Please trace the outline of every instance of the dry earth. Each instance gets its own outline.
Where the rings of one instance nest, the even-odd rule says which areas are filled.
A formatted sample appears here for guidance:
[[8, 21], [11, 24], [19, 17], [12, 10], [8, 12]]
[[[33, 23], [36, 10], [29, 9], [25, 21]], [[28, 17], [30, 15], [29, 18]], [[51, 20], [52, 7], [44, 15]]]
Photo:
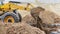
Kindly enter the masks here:
[[38, 28], [31, 26], [28, 24], [24, 22], [20, 23], [13, 23], [15, 24], [7, 23], [8, 24], [1, 23], [1, 20], [0, 22], [0, 34], [45, 34], [44, 31], [43, 31]]
[[[30, 15], [25, 16], [23, 19], [25, 22], [29, 24], [34, 26], [38, 25], [37, 23], [39, 23], [39, 24], [39, 28], [41, 26], [40, 30], [42, 27], [42, 31], [43, 30], [47, 32], [47, 34], [51, 31], [53, 30], [57, 30], [57, 28], [60, 28], [56, 26], [59, 24], [60, 22], [60, 16], [55, 13], [51, 12], [52, 11], [45, 10], [41, 11], [41, 9], [37, 10], [36, 9], [38, 8], [34, 8], [32, 14], [33, 16], [32, 18], [32, 16]], [[39, 22], [36, 22], [36, 19], [35, 21], [33, 17], [38, 17], [37, 16], [39, 16], [39, 17], [42, 21], [41, 24], [39, 19]], [[39, 13], [40, 10], [40, 15]], [[52, 25], [53, 23], [54, 25]], [[56, 23], [57, 25], [55, 25]], [[36, 15], [34, 15], [34, 14], [35, 14]], [[58, 24], [57, 24], [57, 23], [58, 23]]]

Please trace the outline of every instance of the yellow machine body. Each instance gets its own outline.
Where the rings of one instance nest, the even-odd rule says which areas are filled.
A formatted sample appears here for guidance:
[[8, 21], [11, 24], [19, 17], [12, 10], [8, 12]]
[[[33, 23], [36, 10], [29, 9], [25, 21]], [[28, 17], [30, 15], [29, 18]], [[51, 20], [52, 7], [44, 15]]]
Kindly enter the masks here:
[[[10, 22], [11, 20], [12, 23], [17, 22], [20, 20], [21, 22], [21, 16], [17, 13], [16, 14], [13, 10], [23, 10], [30, 11], [31, 8], [30, 5], [33, 7], [33, 5], [28, 3], [27, 4], [26, 6], [18, 5], [16, 3], [12, 3], [11, 2], [4, 4], [0, 6], [0, 15], [3, 14], [3, 16], [0, 16], [0, 18], [3, 18], [2, 21], [8, 23], [6, 22]], [[11, 14], [11, 12], [12, 12], [12, 13]], [[16, 11], [16, 12], [17, 12], [17, 11]]]
[[31, 7], [30, 9], [29, 5], [25, 6], [27, 7], [19, 5], [12, 3], [7, 3], [5, 4], [0, 7], [1, 9], [6, 11], [11, 10], [17, 9], [20, 10], [25, 10], [30, 11]]

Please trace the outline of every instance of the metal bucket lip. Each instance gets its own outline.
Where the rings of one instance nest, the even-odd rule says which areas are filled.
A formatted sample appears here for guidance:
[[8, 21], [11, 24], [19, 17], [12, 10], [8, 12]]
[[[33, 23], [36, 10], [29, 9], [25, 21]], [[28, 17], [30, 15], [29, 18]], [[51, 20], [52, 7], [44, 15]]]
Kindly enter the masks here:
[[53, 31], [49, 34], [60, 34], [60, 32], [54, 31]]
[[60, 24], [58, 23], [53, 23], [55, 24], [50, 24], [53, 25], [60, 26]]
[[60, 29], [57, 29], [57, 31], [51, 31], [50, 34], [60, 34]]

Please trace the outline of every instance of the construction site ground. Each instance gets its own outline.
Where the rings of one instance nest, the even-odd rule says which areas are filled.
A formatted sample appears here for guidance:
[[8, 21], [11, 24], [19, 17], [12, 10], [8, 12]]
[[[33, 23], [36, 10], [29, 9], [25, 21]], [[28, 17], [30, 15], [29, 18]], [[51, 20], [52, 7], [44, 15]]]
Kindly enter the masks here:
[[[20, 14], [22, 14], [22, 22], [16, 23], [12, 24], [14, 23], [5, 23], [0, 20], [0, 34], [47, 34], [45, 33], [49, 34], [52, 30], [57, 30], [59, 28], [55, 26], [53, 27], [54, 26], [49, 26], [46, 24], [50, 24], [48, 25], [53, 24], [57, 22], [60, 23], [60, 21], [58, 20], [60, 20], [60, 16], [59, 16], [54, 13], [48, 11], [42, 12], [39, 14], [39, 16], [42, 20], [43, 24], [42, 22], [42, 29], [38, 28], [41, 26], [39, 24], [41, 23], [37, 24], [36, 23], [36, 21], [35, 20], [30, 13], [31, 12], [22, 12], [21, 10]], [[37, 25], [39, 26], [37, 27], [36, 25]], [[56, 18], [57, 18], [59, 19], [55, 19]], [[36, 11], [37, 11], [37, 10], [36, 9]], [[39, 10], [38, 9], [38, 11], [39, 11]], [[54, 22], [54, 20], [55, 20], [55, 21]]]

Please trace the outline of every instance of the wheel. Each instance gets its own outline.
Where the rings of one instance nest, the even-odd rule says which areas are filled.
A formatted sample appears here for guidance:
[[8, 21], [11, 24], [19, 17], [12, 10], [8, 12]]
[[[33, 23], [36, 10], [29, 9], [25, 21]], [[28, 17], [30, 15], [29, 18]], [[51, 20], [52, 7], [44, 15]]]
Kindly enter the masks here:
[[15, 21], [13, 17], [11, 16], [7, 16], [4, 18], [4, 22], [6, 23], [10, 22], [8, 23], [14, 23]]
[[[14, 23], [18, 23], [20, 21], [18, 20], [22, 18], [19, 18], [19, 15], [14, 13], [5, 13], [2, 17], [2, 21], [5, 23], [9, 23], [7, 22]], [[21, 17], [21, 16], [20, 15], [20, 17]]]

